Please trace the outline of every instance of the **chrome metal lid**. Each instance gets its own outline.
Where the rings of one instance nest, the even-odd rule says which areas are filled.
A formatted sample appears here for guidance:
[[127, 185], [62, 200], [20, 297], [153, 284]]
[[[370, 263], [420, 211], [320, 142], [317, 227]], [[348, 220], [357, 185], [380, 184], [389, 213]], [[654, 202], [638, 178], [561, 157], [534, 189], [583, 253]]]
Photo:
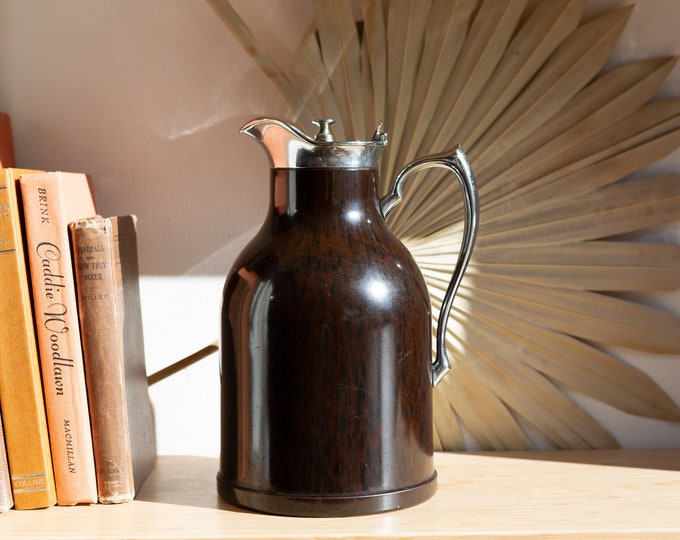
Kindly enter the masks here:
[[332, 119], [321, 119], [313, 122], [320, 128], [314, 138], [306, 134], [294, 125], [270, 118], [259, 118], [251, 121], [244, 125], [240, 131], [258, 140], [264, 147], [268, 154], [272, 168], [378, 168], [381, 153], [388, 141], [387, 134], [382, 131], [382, 121], [378, 125], [372, 139], [368, 141], [350, 141], [336, 142], [331, 131]]

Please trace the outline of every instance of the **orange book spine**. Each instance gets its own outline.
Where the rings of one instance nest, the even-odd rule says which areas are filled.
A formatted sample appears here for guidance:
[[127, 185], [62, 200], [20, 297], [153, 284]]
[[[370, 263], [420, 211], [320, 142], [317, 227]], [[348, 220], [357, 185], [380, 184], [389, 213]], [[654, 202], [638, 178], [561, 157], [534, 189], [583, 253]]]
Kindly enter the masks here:
[[20, 205], [17, 195], [17, 179], [22, 173], [35, 172], [16, 169], [2, 169], [0, 176], [0, 275], [2, 282], [0, 289], [0, 405], [4, 417], [6, 446], [10, 468], [14, 502], [17, 509], [31, 509], [51, 506], [56, 503], [56, 497], [39, 362], [33, 320], [33, 313], [23, 240]]
[[78, 303], [95, 460], [99, 503], [120, 503], [132, 500], [135, 494], [126, 402], [125, 371], [123, 352], [122, 284], [115, 267], [121, 263], [117, 258], [111, 220], [99, 217], [75, 221], [69, 225], [72, 241]]
[[87, 176], [75, 173], [48, 172], [23, 175], [20, 180], [24, 211], [28, 258], [32, 285], [37, 337], [56, 486], [57, 504], [66, 505], [97, 502], [97, 490], [81, 342], [68, 225], [71, 221], [95, 215], [94, 203]]

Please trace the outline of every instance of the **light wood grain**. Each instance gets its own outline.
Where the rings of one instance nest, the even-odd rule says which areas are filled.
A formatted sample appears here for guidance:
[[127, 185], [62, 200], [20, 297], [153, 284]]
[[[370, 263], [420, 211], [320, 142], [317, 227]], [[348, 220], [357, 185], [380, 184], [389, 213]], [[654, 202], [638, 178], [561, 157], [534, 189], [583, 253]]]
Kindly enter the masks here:
[[291, 518], [258, 514], [234, 509], [218, 499], [215, 488], [216, 458], [192, 457], [161, 457], [155, 470], [134, 502], [118, 505], [58, 507], [37, 511], [10, 511], [0, 515], [0, 537], [18, 540], [37, 537], [57, 540], [136, 538], [140, 539], [319, 538], [529, 538], [680, 538], [680, 450], [614, 450], [596, 451], [466, 453], [438, 454], [434, 458], [439, 474], [439, 490], [433, 498], [419, 506], [383, 514], [348, 518]]

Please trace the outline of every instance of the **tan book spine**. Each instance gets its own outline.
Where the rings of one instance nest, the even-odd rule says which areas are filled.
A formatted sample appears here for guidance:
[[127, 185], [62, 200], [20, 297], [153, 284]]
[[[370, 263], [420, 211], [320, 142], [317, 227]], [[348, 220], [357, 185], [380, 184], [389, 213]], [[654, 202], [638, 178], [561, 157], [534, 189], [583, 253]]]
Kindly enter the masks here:
[[20, 180], [24, 211], [28, 258], [32, 285], [37, 337], [57, 494], [57, 504], [64, 505], [97, 502], [97, 495], [94, 461], [77, 307], [68, 228], [70, 222], [96, 214], [93, 198], [87, 176], [75, 173], [48, 172], [23, 175]]
[[0, 414], [0, 512], [7, 511], [13, 507], [13, 501], [10, 475], [6, 451], [3, 425], [2, 421], [2, 417]]
[[78, 303], [94, 451], [99, 503], [122, 503], [134, 499], [134, 485], [125, 391], [125, 372], [122, 337], [123, 322], [122, 303], [122, 284], [117, 267], [120, 263], [114, 246], [115, 240], [110, 219], [99, 217], [75, 221], [69, 225], [72, 241]]
[[10, 467], [14, 502], [17, 509], [31, 509], [51, 506], [56, 503], [55, 487], [40, 371], [33, 319], [33, 311], [23, 241], [20, 205], [17, 195], [17, 179], [21, 174], [36, 172], [18, 169], [2, 169], [0, 176], [0, 275], [2, 282], [0, 289], [0, 406], [4, 415], [5, 439]]

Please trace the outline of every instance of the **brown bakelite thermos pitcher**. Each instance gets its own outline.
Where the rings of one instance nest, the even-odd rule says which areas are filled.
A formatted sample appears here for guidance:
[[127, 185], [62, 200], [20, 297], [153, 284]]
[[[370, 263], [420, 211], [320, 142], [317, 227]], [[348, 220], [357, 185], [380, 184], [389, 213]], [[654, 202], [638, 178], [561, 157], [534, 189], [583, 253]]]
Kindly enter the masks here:
[[[380, 512], [418, 504], [436, 493], [436, 474], [433, 461], [432, 389], [449, 369], [445, 342], [448, 313], [473, 249], [479, 214], [474, 178], [462, 150], [421, 158], [407, 165], [396, 177], [390, 193], [379, 201], [376, 191], [380, 155], [388, 140], [380, 124], [371, 141], [334, 142], [329, 120], [316, 120], [320, 132], [312, 137], [289, 124], [273, 119], [257, 119], [246, 124], [241, 131], [261, 142], [271, 161], [270, 207], [262, 228], [236, 259], [225, 283], [221, 318], [221, 454], [217, 478], [218, 494], [229, 503], [263, 512], [297, 516], [342, 516]], [[432, 361], [432, 326], [430, 301], [425, 282], [411, 254], [388, 227], [384, 219], [402, 199], [403, 182], [410, 173], [441, 166], [456, 174], [462, 188], [466, 215], [459, 257], [443, 303], [436, 336], [436, 359]]]

